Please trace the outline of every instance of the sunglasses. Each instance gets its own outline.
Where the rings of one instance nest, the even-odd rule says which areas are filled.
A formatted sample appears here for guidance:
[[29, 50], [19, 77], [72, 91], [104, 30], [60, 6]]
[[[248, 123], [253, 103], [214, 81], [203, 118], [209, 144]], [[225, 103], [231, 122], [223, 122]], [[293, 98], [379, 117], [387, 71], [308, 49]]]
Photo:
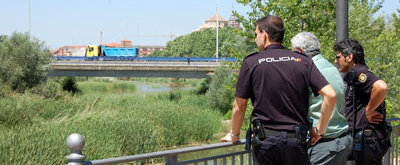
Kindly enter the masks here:
[[[338, 59], [341, 57], [340, 55], [336, 55], [335, 58]], [[347, 58], [345, 57], [348, 57], [342, 54], [343, 57]]]

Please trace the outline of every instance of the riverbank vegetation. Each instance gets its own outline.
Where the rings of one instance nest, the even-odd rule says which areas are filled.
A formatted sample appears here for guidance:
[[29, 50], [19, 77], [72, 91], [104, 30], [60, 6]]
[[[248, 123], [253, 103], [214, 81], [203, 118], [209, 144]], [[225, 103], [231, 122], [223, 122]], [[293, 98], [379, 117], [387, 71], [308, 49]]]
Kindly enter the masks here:
[[[83, 153], [88, 156], [87, 160], [91, 160], [164, 150], [167, 148], [195, 142], [206, 141], [212, 139], [213, 135], [220, 131], [222, 115], [208, 106], [206, 96], [193, 94], [189, 91], [178, 91], [180, 98], [170, 99], [170, 92], [159, 93], [151, 95], [139, 95], [135, 94], [136, 87], [133, 83], [121, 81], [113, 82], [78, 82], [77, 86], [81, 89], [82, 93], [73, 94], [68, 92], [60, 92], [60, 97], [50, 99], [28, 92], [22, 93], [7, 93], [7, 96], [0, 99], [0, 154], [0, 164], [66, 164], [65, 156], [69, 154], [65, 141], [68, 135], [75, 132], [83, 135], [87, 141]], [[51, 83], [61, 85], [60, 83], [51, 81]]]

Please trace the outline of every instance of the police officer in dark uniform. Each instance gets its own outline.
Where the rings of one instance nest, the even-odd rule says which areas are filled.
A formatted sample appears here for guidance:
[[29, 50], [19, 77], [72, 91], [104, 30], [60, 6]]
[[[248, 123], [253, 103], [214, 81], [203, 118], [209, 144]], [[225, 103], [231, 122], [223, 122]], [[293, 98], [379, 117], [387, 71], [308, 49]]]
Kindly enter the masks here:
[[349, 130], [352, 130], [354, 138], [354, 150], [353, 154], [356, 164], [367, 165], [382, 165], [382, 158], [390, 146], [390, 135], [391, 129], [387, 124], [385, 117], [386, 115], [385, 98], [387, 91], [387, 84], [376, 76], [367, 66], [364, 59], [364, 52], [361, 44], [357, 41], [352, 39], [348, 39], [334, 45], [334, 49], [336, 53], [335, 63], [336, 63], [340, 72], [347, 73], [344, 78], [345, 82], [347, 82], [345, 116], [349, 125]]
[[287, 50], [281, 45], [284, 35], [284, 26], [282, 20], [276, 16], [267, 16], [257, 20], [256, 35], [255, 41], [260, 51], [250, 55], [245, 58], [240, 71], [235, 94], [236, 98], [234, 103], [232, 115], [232, 128], [231, 132], [221, 139], [222, 142], [231, 141], [235, 144], [239, 139], [240, 128], [243, 122], [245, 112], [248, 99], [250, 98], [254, 109], [251, 117], [253, 125], [258, 131], [253, 134], [253, 152], [254, 164], [259, 165], [263, 164], [276, 165], [305, 165], [309, 163], [306, 146], [304, 144], [307, 134], [304, 136], [304, 126], [308, 125], [309, 87], [317, 95], [319, 94], [324, 97], [321, 110], [321, 118], [317, 126], [312, 129], [312, 140], [315, 144], [324, 133], [336, 100], [336, 94], [334, 90], [328, 83], [313, 63], [311, 59], [304, 55]]

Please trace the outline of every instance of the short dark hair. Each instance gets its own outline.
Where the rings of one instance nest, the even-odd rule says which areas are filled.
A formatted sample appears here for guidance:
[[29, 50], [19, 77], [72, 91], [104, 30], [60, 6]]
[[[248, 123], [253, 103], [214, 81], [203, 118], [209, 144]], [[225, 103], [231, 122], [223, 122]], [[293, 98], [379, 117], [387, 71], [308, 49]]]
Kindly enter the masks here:
[[361, 45], [357, 40], [353, 39], [346, 39], [346, 40], [336, 43], [333, 48], [335, 52], [336, 51], [340, 51], [345, 57], [349, 55], [349, 54], [353, 54], [354, 62], [358, 64], [365, 64], [364, 53], [363, 47]]
[[278, 42], [282, 42], [284, 37], [284, 33], [285, 29], [284, 28], [284, 24], [282, 20], [277, 16], [267, 15], [257, 20], [256, 22], [258, 26], [260, 32], [263, 31], [264, 31], [268, 34], [270, 41]]

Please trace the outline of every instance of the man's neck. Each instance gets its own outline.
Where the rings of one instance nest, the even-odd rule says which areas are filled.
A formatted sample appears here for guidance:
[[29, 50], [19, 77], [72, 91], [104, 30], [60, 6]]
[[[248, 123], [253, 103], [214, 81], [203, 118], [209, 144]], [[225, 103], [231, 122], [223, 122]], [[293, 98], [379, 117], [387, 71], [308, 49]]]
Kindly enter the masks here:
[[273, 42], [267, 41], [264, 46], [264, 49], [268, 47], [269, 45], [278, 44], [282, 44], [279, 42]]

